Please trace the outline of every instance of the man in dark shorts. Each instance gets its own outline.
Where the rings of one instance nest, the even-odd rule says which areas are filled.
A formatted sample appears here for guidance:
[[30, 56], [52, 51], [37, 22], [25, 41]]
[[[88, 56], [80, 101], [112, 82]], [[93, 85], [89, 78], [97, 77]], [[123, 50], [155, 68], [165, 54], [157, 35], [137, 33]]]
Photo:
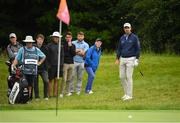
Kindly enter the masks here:
[[[57, 75], [58, 61], [58, 44], [60, 36], [59, 32], [55, 32], [50, 36], [52, 40], [52, 42], [47, 45], [48, 55], [47, 54], [48, 68], [48, 74], [49, 78], [48, 89], [48, 93], [49, 97], [52, 97], [52, 81], [54, 80], [53, 92], [53, 96], [57, 96], [58, 83], [57, 79]], [[61, 56], [60, 60], [61, 58], [60, 65], [60, 77], [62, 77], [63, 69], [63, 62], [64, 54], [63, 45], [61, 45]]]

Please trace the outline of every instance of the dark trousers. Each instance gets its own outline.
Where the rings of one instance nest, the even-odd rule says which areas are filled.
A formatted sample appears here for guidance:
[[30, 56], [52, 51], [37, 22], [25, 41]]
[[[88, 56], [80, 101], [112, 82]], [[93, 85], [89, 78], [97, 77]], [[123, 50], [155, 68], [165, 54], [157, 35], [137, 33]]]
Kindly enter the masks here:
[[39, 94], [39, 75], [40, 75], [43, 81], [44, 87], [44, 98], [47, 98], [48, 96], [48, 80], [49, 82], [48, 77], [48, 72], [45, 70], [43, 71], [38, 72], [38, 75], [36, 81], [34, 83], [34, 88], [35, 98], [39, 98], [40, 97]]

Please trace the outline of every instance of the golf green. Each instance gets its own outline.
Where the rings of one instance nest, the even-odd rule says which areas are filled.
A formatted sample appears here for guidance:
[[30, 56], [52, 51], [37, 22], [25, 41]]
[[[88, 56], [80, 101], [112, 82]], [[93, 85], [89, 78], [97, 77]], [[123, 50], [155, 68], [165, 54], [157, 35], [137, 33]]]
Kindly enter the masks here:
[[57, 115], [55, 110], [1, 110], [0, 113], [0, 123], [5, 122], [19, 122], [67, 122], [65, 123], [78, 122], [84, 123], [93, 122], [143, 122], [150, 122], [154, 123], [159, 122], [157, 123], [164, 122], [168, 123], [172, 122], [176, 123], [180, 123], [180, 111], [178, 110], [58, 110]]

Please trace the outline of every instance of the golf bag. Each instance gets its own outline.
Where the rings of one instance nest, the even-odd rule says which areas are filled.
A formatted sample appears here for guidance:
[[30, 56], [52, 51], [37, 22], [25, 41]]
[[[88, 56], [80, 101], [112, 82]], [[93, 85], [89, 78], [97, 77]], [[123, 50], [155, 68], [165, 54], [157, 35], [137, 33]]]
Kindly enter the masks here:
[[[8, 91], [7, 95], [8, 97], [8, 101], [10, 104], [21, 103], [28, 103], [26, 102], [30, 99], [29, 98], [28, 83], [24, 76], [23, 76], [22, 72], [21, 67], [18, 67], [14, 73], [13, 72], [9, 73], [9, 75], [7, 79], [8, 85]], [[7, 61], [6, 60], [6, 65], [9, 65], [7, 66], [11, 67], [11, 63]]]

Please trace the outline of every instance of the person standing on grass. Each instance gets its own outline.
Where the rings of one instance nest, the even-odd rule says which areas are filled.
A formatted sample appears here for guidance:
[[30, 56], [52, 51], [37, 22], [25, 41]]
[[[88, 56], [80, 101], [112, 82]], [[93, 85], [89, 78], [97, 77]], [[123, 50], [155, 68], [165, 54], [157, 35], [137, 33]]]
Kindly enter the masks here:
[[[35, 99], [38, 100], [39, 100], [40, 96], [39, 95], [39, 75], [40, 75], [43, 81], [44, 87], [44, 99], [47, 100], [48, 100], [48, 80], [49, 82], [48, 75], [47, 60], [46, 60], [39, 66], [38, 67], [38, 74], [37, 79], [34, 84]], [[47, 49], [45, 45], [44, 44], [44, 39], [45, 39], [43, 34], [38, 34], [36, 37], [36, 47], [38, 47], [46, 56], [47, 54]]]
[[26, 36], [25, 40], [22, 41], [26, 43], [26, 45], [25, 47], [21, 47], [18, 52], [12, 65], [12, 70], [13, 72], [16, 68], [17, 63], [18, 64], [22, 64], [22, 67], [23, 73], [28, 83], [28, 87], [30, 99], [32, 99], [32, 88], [36, 79], [37, 75], [38, 67], [39, 66], [43, 63], [46, 57], [44, 53], [38, 48], [34, 46], [33, 47], [33, 42], [35, 42], [32, 37], [33, 36]]
[[[9, 37], [10, 43], [7, 47], [7, 52], [9, 59], [10, 63], [13, 63], [14, 60], [18, 52], [18, 51], [23, 45], [18, 42], [17, 41], [17, 37], [15, 33], [10, 33]], [[9, 66], [9, 72], [11, 75], [11, 69]]]
[[94, 45], [89, 48], [86, 54], [85, 61], [85, 68], [88, 75], [88, 80], [85, 91], [86, 94], [91, 94], [93, 93], [92, 88], [93, 80], [94, 82], [95, 73], [98, 67], [101, 54], [101, 50], [102, 40], [99, 38], [97, 38]]
[[133, 78], [132, 80], [134, 66], [136, 66], [138, 65], [138, 61], [140, 54], [140, 43], [138, 37], [138, 36], [131, 32], [131, 24], [129, 23], [125, 23], [123, 27], [124, 29], [125, 34], [120, 37], [119, 42], [117, 50], [117, 57], [115, 63], [116, 64], [120, 64], [119, 71], [120, 75], [120, 80], [121, 80], [124, 91], [124, 97], [123, 95], [122, 100], [131, 100], [133, 97]]
[[[53, 92], [53, 96], [56, 97], [58, 94], [58, 86], [57, 75], [58, 59], [58, 53], [59, 45], [58, 47], [59, 38], [61, 37], [59, 33], [60, 32], [55, 31], [50, 37], [51, 37], [52, 42], [47, 45], [47, 49], [48, 53], [47, 57], [48, 65], [48, 75], [49, 79], [48, 88], [48, 93], [49, 97], [52, 97], [52, 81], [54, 80]], [[63, 70], [63, 66], [64, 54], [63, 45], [61, 45], [61, 53], [60, 60], [61, 58], [60, 65], [60, 77], [62, 77]]]
[[72, 78], [70, 82], [70, 89], [71, 95], [74, 91], [74, 80], [76, 75], [77, 75], [77, 79], [76, 94], [79, 95], [80, 95], [82, 83], [82, 80], [84, 68], [84, 56], [86, 52], [89, 49], [89, 45], [84, 41], [84, 33], [82, 32], [78, 32], [77, 36], [77, 40], [73, 41], [72, 43], [75, 45], [76, 49], [76, 54], [73, 59], [74, 59], [74, 69]]
[[66, 84], [66, 92], [67, 96], [71, 96], [70, 89], [70, 80], [71, 80], [74, 69], [74, 63], [73, 58], [76, 54], [76, 49], [74, 44], [72, 44], [72, 34], [71, 32], [67, 32], [65, 38], [66, 42], [64, 44], [64, 58], [63, 73], [63, 78], [60, 85], [60, 98], [63, 98], [65, 86]]

